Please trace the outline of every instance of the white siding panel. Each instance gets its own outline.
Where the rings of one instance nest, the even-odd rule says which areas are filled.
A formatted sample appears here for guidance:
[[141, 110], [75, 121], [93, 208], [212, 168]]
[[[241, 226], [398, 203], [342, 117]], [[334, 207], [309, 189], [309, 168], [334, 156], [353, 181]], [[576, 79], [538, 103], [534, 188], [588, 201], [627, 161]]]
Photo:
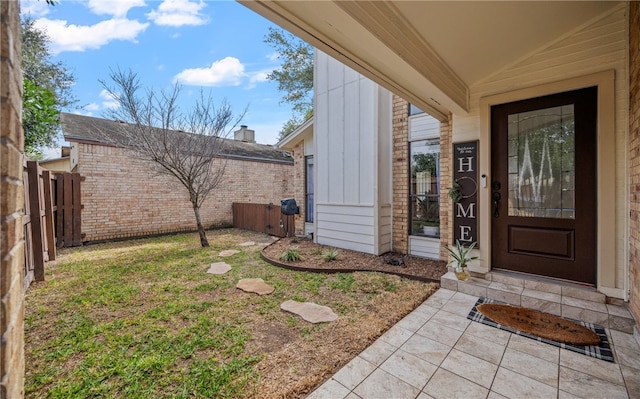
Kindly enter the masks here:
[[333, 90], [337, 88], [341, 88], [344, 84], [345, 66], [342, 64], [332, 59], [328, 63], [328, 90]]
[[322, 227], [325, 231], [339, 231], [347, 233], [365, 234], [370, 235], [372, 230], [372, 225], [367, 223], [363, 223], [357, 224], [358, 222], [362, 222], [362, 218], [350, 218], [348, 222], [344, 221], [344, 217], [338, 217], [338, 215], [332, 215], [332, 217], [327, 217], [317, 221]]
[[311, 156], [315, 154], [315, 148], [313, 140], [310, 140], [308, 139], [304, 141], [304, 152], [305, 156]]
[[328, 145], [328, 155], [327, 159], [328, 163], [326, 165], [329, 169], [328, 193], [329, 202], [340, 203], [344, 202], [344, 117], [345, 113], [344, 106], [344, 91], [340, 89], [334, 89], [329, 92], [329, 100], [328, 104], [329, 110], [328, 119], [329, 130], [327, 134], [329, 140]]
[[329, 198], [329, 194], [330, 178], [328, 165], [329, 161], [328, 156], [330, 152], [329, 144], [328, 125], [329, 119], [328, 94], [325, 92], [316, 94], [316, 106], [314, 120], [314, 138], [316, 154], [315, 162], [316, 178], [317, 176], [316, 185], [315, 200], [318, 202], [326, 202]]
[[361, 216], [374, 217], [374, 211], [373, 204], [339, 204], [319, 203], [318, 201], [317, 205], [318, 209], [322, 209], [324, 213], [331, 214], [335, 214], [349, 216]]
[[327, 55], [316, 49], [314, 59], [314, 91], [316, 95], [322, 93], [326, 93], [328, 90], [328, 63], [330, 58]]
[[331, 222], [347, 224], [353, 224], [361, 226], [367, 226], [370, 230], [374, 225], [373, 218], [369, 216], [359, 216], [351, 215], [337, 214], [321, 213], [323, 214], [318, 214], [317, 219], [318, 224], [325, 222]]
[[324, 237], [321, 242], [319, 238], [318, 243], [325, 245], [332, 246], [338, 248], [342, 248], [361, 252], [365, 253], [374, 254], [373, 245], [369, 245], [358, 242], [354, 242], [340, 239], [330, 238]]
[[361, 118], [359, 112], [359, 105], [360, 97], [358, 79], [349, 83], [344, 86], [345, 102], [345, 130], [343, 136], [345, 152], [344, 168], [344, 203], [359, 203], [360, 199], [360, 184], [362, 171], [359, 164], [360, 155], [360, 146], [358, 142], [358, 136], [360, 129]]
[[374, 226], [374, 210], [372, 206], [364, 206], [352, 205], [348, 206], [317, 205], [318, 211], [318, 218], [316, 221], [317, 230], [316, 231], [318, 244], [330, 245], [342, 248], [358, 250], [368, 253], [375, 253]]
[[409, 117], [409, 139], [410, 141], [434, 138], [438, 138], [440, 133], [439, 128], [440, 124], [438, 120], [427, 114], [420, 114], [420, 115]]
[[361, 170], [360, 179], [358, 186], [360, 203], [374, 203], [378, 194], [376, 188], [376, 182], [378, 178], [375, 167], [378, 154], [375, 145], [377, 138], [377, 134], [375, 121], [377, 116], [375, 106], [377, 99], [375, 92], [376, 85], [371, 81], [363, 77], [359, 81], [359, 109], [357, 110], [361, 122], [358, 134], [354, 139], [354, 144], [360, 147], [359, 169]]
[[439, 251], [440, 241], [439, 239], [435, 239], [413, 236], [409, 236], [409, 251], [411, 255], [423, 257], [433, 259], [439, 259], [440, 255]]

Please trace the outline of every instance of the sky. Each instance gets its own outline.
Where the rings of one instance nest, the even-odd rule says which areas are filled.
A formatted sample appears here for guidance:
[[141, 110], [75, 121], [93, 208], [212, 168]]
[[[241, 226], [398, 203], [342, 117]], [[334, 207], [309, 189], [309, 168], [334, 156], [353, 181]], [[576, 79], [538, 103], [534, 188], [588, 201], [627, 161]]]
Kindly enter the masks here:
[[[104, 118], [107, 111], [118, 104], [107, 95], [99, 80], [108, 81], [111, 70], [131, 70], [139, 76], [144, 87], [156, 90], [169, 89], [176, 83], [182, 84], [181, 107], [186, 111], [204, 89], [205, 94], [211, 93], [216, 105], [227, 99], [236, 115], [248, 107], [248, 111], [241, 123], [254, 130], [257, 143], [275, 145], [280, 129], [292, 114], [290, 105], [280, 103], [282, 95], [277, 88], [277, 83], [266, 79], [267, 74], [280, 66], [276, 51], [263, 41], [273, 23], [234, 1], [171, 0], [58, 0], [55, 6], [48, 6], [44, 0], [21, 0], [21, 12], [36, 20], [35, 26], [45, 31], [50, 39], [51, 62], [63, 62], [76, 78], [73, 93], [82, 109], [67, 109], [62, 111]], [[60, 154], [56, 151], [47, 151], [47, 157]]]

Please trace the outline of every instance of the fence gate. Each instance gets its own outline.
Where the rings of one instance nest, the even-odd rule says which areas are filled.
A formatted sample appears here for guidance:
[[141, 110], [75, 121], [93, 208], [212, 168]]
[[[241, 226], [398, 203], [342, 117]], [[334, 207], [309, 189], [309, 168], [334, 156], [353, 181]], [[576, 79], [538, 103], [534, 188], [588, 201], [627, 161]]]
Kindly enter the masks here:
[[29, 161], [24, 163], [23, 176], [24, 191], [25, 199], [24, 204], [23, 227], [25, 242], [25, 289], [29, 287], [32, 281], [44, 281], [44, 265], [46, 261], [55, 260], [56, 256], [53, 217], [54, 210], [52, 202], [52, 193], [51, 188], [52, 182], [50, 172], [42, 169], [38, 163], [33, 161]]
[[242, 203], [232, 203], [233, 215], [233, 227], [240, 228], [260, 232], [279, 237], [292, 236], [295, 234], [295, 215], [282, 215], [280, 205], [268, 204]]
[[56, 235], [57, 239], [56, 244], [59, 247], [69, 247], [82, 245], [81, 220], [81, 213], [82, 207], [80, 190], [82, 178], [79, 173], [59, 173], [55, 175], [55, 204], [56, 210], [55, 214], [56, 224]]

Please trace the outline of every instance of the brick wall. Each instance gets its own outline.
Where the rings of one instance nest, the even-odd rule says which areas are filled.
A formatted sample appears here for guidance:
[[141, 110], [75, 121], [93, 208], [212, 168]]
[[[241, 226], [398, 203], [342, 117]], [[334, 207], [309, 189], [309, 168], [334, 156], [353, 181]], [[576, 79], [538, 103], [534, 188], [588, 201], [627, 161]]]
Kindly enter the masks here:
[[448, 195], [448, 189], [453, 185], [452, 162], [452, 115], [449, 113], [448, 121], [440, 123], [440, 185], [441, 189], [440, 198], [440, 259], [447, 260], [448, 256], [445, 246], [452, 244], [453, 236], [453, 204], [451, 199]]
[[[86, 178], [82, 185], [82, 231], [85, 235], [84, 241], [95, 241], [182, 231], [196, 230], [195, 217], [185, 189], [175, 178], [154, 172], [153, 164], [136, 158], [123, 149], [94, 144], [78, 143], [78, 172]], [[292, 164], [271, 163], [229, 159], [227, 161], [224, 180], [202, 205], [201, 214], [205, 228], [232, 224], [232, 202], [280, 204], [280, 199], [293, 196], [289, 181], [294, 168]]]
[[22, 77], [20, 67], [20, 40], [19, 1], [0, 1], [0, 192], [0, 278], [0, 398], [22, 398], [24, 394], [24, 287], [24, 247], [22, 217], [24, 197], [22, 182], [22, 152], [24, 143], [21, 125], [21, 107]]
[[392, 139], [393, 151], [392, 165], [393, 197], [393, 209], [392, 213], [393, 223], [392, 228], [393, 232], [392, 241], [393, 252], [408, 253], [409, 208], [409, 126], [408, 119], [409, 103], [397, 95], [393, 95], [393, 104], [392, 123], [393, 135]]
[[640, 322], [640, 7], [638, 2], [631, 2], [629, 17], [629, 47], [630, 51], [629, 58], [630, 62], [629, 69], [630, 82], [629, 86], [630, 96], [630, 108], [629, 117], [630, 127], [629, 134], [630, 188], [630, 225], [629, 244], [630, 282], [631, 290], [630, 307], [637, 321]]

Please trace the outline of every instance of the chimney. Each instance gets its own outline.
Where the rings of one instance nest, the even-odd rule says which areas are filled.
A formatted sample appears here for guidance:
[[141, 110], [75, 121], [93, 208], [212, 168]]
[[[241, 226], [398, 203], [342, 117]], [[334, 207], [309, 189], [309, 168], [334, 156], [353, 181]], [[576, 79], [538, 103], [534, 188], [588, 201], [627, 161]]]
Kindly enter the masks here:
[[246, 142], [251, 143], [255, 143], [255, 131], [250, 129], [249, 130], [247, 125], [241, 125], [239, 130], [235, 131], [234, 134], [234, 139], [238, 141]]

